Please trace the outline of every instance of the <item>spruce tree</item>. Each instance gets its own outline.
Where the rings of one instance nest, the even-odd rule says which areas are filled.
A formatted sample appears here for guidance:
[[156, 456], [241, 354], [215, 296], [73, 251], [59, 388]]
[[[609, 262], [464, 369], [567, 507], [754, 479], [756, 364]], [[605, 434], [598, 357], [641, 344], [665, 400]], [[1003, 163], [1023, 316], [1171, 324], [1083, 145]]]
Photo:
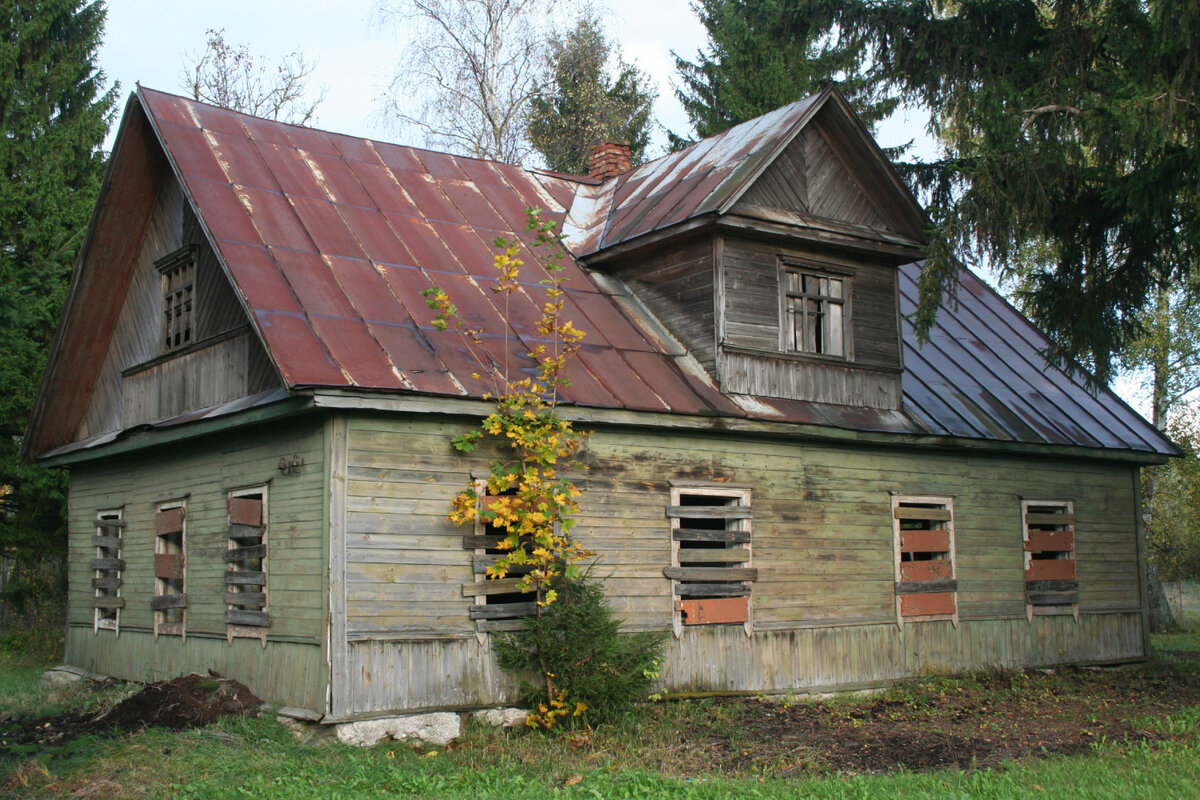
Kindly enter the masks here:
[[1020, 304], [1054, 340], [1057, 354], [1091, 368], [1102, 383], [1111, 378], [1114, 360], [1139, 333], [1139, 314], [1163, 284], [1182, 285], [1200, 264], [1200, 5], [1191, 0], [884, 0], [872, 3], [846, 1], [839, 19], [842, 29], [866, 40], [877, 66], [896, 91], [932, 110], [932, 131], [944, 145], [944, 157], [912, 171], [938, 231], [923, 277], [917, 329], [928, 332], [945, 289], [952, 288], [957, 268], [954, 254], [977, 253], [1018, 283]]
[[[838, 81], [842, 91], [868, 128], [892, 112], [897, 102], [880, 94], [878, 78], [866, 69], [865, 52], [858, 42], [840, 34], [834, 24], [844, 0], [698, 0], [693, 6], [708, 34], [708, 43], [693, 62], [674, 54], [680, 82], [676, 92], [697, 137], [705, 138], [819, 91], [831, 81]], [[673, 134], [675, 144], [686, 144], [685, 138]]]
[[[550, 39], [549, 66], [552, 78], [546, 91], [532, 101], [528, 129], [530, 140], [552, 170], [573, 174], [588, 174], [588, 155], [596, 145], [606, 141], [629, 143], [634, 165], [643, 162], [650, 136], [652, 107], [657, 94], [649, 87], [649, 78], [636, 67], [623, 61], [593, 10], [587, 9], [573, 28]], [[615, 66], [615, 76], [609, 72]]]
[[0, 165], [5, 180], [0, 181], [0, 516], [0, 554], [20, 560], [36, 555], [65, 553], [64, 486], [59, 474], [22, 462], [18, 451], [66, 294], [73, 265], [86, 228], [102, 176], [103, 155], [100, 149], [112, 116], [115, 88], [105, 92], [96, 60], [105, 18], [104, 3], [75, 0], [24, 0], [5, 4], [5, 29], [0, 37]]

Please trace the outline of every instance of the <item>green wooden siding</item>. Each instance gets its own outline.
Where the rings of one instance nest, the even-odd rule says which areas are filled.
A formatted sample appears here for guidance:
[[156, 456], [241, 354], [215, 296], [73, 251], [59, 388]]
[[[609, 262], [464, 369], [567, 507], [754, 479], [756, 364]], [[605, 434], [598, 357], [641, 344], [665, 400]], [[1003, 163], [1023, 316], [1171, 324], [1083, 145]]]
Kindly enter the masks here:
[[[674, 612], [671, 584], [661, 571], [670, 564], [669, 481], [709, 481], [749, 486], [753, 513], [753, 636], [747, 637], [741, 626], [685, 627], [664, 669], [663, 688], [771, 690], [871, 684], [933, 670], [1133, 659], [1143, 655], [1132, 468], [1121, 464], [871, 446], [851, 446], [601, 428], [588, 441], [578, 481], [584, 490], [577, 536], [601, 557], [593, 574], [606, 579], [613, 606], [632, 628], [668, 629]], [[446, 521], [450, 498], [468, 484], [470, 472], [487, 466], [485, 451], [466, 456], [453, 451], [448, 438], [471, 425], [363, 414], [348, 416], [345, 544], [347, 683], [340, 688], [339, 714], [504, 701], [512, 688], [490, 665], [487, 647], [477, 640], [460, 584], [472, 582], [471, 555], [460, 543], [467, 530]], [[954, 495], [960, 628], [944, 622], [896, 624], [890, 493]], [[1074, 500], [1081, 616], [1025, 618], [1021, 498]], [[404, 678], [377, 674], [401, 662]]]
[[[327, 591], [326, 448], [323, 422], [311, 418], [142, 451], [116, 459], [78, 465], [72, 469], [69, 517], [72, 556], [68, 648], [68, 662], [118, 677], [142, 680], [212, 669], [245, 682], [264, 699], [323, 710], [328, 671], [324, 650]], [[258, 640], [226, 641], [224, 585], [227, 526], [226, 496], [229, 490], [260, 484], [268, 485], [268, 599], [271, 618], [266, 649]], [[186, 642], [170, 635], [154, 639], [150, 599], [154, 593], [154, 515], [157, 502], [186, 499]], [[126, 562], [121, 593], [125, 600], [118, 633], [92, 630], [90, 561], [96, 511], [123, 506], [124, 521], [122, 556]], [[298, 475], [282, 476], [277, 468], [280, 457], [295, 455], [306, 462]]]

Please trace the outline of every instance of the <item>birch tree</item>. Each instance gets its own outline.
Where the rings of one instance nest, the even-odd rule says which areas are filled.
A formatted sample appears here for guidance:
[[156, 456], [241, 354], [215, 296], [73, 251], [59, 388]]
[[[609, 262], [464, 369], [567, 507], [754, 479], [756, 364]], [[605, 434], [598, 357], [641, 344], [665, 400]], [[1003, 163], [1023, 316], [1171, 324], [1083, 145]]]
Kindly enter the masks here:
[[443, 151], [512, 163], [521, 163], [532, 153], [526, 127], [532, 101], [541, 94], [549, 80], [547, 65], [548, 19], [556, 0], [379, 0], [375, 8], [380, 21], [410, 34], [384, 99], [383, 114], [418, 136], [426, 146]]

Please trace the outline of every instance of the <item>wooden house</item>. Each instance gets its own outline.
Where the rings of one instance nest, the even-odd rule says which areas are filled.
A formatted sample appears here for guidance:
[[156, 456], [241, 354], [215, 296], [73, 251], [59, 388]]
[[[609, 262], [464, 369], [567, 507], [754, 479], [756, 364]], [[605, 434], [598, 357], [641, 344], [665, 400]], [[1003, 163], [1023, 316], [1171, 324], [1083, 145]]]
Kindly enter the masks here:
[[870, 686], [931, 671], [1138, 660], [1147, 654], [1147, 612], [1138, 511], [1139, 465], [1163, 462], [1175, 448], [1117, 398], [1044, 363], [1045, 338], [969, 271], [926, 344], [918, 346], [906, 317], [914, 310], [926, 219], [841, 96], [832, 89], [632, 170], [611, 148], [590, 178], [558, 175], [270, 122], [141, 88], [130, 99], [27, 438], [27, 454], [70, 471], [70, 599], [67, 662], [121, 678], [154, 679], [208, 668], [244, 681], [262, 697], [340, 721], [407, 711], [480, 707], [512, 702], [514, 685], [495, 667], [489, 632], [510, 627], [529, 607], [507, 582], [485, 580], [489, 531], [459, 529], [446, 520], [450, 498], [480, 474], [489, 455], [456, 453], [448, 441], [487, 414], [486, 387], [454, 333], [435, 330], [420, 291], [438, 284], [483, 333], [491, 358], [519, 365], [535, 344], [541, 276], [527, 254], [522, 290], [501, 310], [490, 291], [493, 237], [522, 231], [531, 206], [562, 222], [568, 248], [567, 317], [587, 332], [563, 411], [591, 434], [584, 455], [579, 539], [595, 552], [614, 607], [630, 627], [673, 631], [660, 682], [663, 691], [812, 691]]

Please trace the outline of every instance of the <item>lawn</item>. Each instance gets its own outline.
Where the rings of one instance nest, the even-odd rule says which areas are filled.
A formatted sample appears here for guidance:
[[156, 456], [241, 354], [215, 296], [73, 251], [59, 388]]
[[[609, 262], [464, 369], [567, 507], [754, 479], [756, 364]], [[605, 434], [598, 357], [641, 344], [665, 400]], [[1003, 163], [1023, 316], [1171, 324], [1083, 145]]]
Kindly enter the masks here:
[[[981, 673], [957, 678], [935, 677], [874, 695], [815, 703], [745, 698], [663, 702], [643, 705], [616, 726], [552, 736], [474, 728], [452, 747], [419, 749], [395, 742], [361, 750], [319, 737], [303, 745], [272, 718], [229, 717], [207, 727], [177, 732], [155, 729], [131, 734], [81, 737], [49, 748], [0, 746], [0, 796], [27, 798], [358, 798], [363, 797], [486, 798], [871, 798], [899, 796], [921, 798], [1192, 798], [1200, 796], [1200, 649], [1200, 634], [1157, 637], [1155, 646], [1168, 654], [1153, 663], [1117, 669]], [[0, 720], [59, 711], [69, 707], [99, 708], [131, 693], [127, 687], [98, 694], [85, 688], [46, 694], [36, 687], [40, 666], [0, 658]]]

